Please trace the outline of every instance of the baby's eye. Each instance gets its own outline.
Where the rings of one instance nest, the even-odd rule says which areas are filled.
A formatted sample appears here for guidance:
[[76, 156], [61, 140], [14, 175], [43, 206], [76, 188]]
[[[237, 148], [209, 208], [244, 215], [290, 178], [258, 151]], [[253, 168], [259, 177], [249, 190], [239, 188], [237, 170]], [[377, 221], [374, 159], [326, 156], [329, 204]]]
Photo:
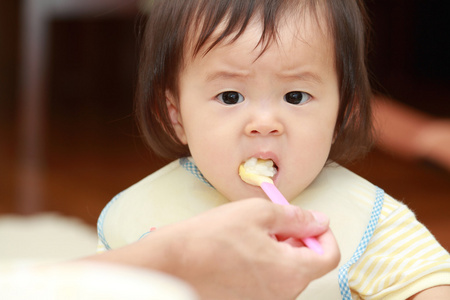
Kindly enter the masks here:
[[284, 100], [287, 102], [294, 105], [303, 104], [310, 100], [312, 96], [305, 92], [295, 91], [293, 91], [286, 94], [285, 93]]
[[219, 93], [221, 94], [217, 95], [217, 99], [221, 102], [227, 105], [231, 105], [240, 103], [245, 100], [244, 99], [244, 98], [240, 93], [232, 91], [226, 91], [228, 92]]

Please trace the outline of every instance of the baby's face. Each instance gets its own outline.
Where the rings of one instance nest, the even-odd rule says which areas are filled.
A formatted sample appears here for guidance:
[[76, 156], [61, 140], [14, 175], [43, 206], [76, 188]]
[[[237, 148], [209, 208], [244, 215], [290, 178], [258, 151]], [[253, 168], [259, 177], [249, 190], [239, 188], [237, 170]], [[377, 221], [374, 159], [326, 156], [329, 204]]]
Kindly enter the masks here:
[[273, 159], [278, 169], [273, 181], [288, 200], [294, 198], [312, 182], [326, 163], [333, 139], [339, 101], [338, 77], [335, 70], [333, 40], [322, 32], [316, 21], [308, 19], [279, 27], [279, 40], [273, 43], [261, 55], [261, 47], [257, 45], [261, 34], [260, 24], [254, 23], [249, 26], [241, 37], [232, 43], [224, 43], [217, 46], [203, 57], [202, 52], [193, 59], [188, 59], [179, 79], [180, 103], [178, 108], [169, 96], [168, 105], [172, 121], [178, 136], [183, 143], [187, 143], [198, 168], [216, 189], [231, 201], [257, 196], [265, 197], [260, 188], [248, 185], [241, 180], [238, 174], [239, 165], [250, 157]]

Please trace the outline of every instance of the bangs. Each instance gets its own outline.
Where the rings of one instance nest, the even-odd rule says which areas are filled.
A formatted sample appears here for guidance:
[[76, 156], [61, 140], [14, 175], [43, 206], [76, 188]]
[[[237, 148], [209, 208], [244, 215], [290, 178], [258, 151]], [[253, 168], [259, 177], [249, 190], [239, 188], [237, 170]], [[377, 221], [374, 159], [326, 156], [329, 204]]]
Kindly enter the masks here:
[[304, 12], [304, 5], [310, 8], [315, 7], [315, 1], [297, 1], [288, 0], [284, 1], [276, 0], [256, 0], [244, 1], [240, 0], [216, 1], [200, 0], [202, 1], [193, 1], [196, 3], [192, 14], [187, 14], [188, 19], [185, 24], [190, 24], [189, 29], [194, 40], [186, 44], [191, 50], [194, 57], [207, 45], [209, 46], [200, 54], [205, 55], [212, 49], [221, 43], [232, 43], [238, 39], [245, 31], [248, 25], [254, 20], [261, 24], [262, 33], [259, 42], [255, 47], [262, 46], [262, 53], [272, 42], [277, 40], [277, 29], [282, 17], [286, 17], [288, 11], [300, 14]]
[[194, 45], [193, 50], [193, 56], [197, 55], [207, 42], [211, 42], [208, 47], [204, 52], [203, 55], [207, 54], [213, 48], [220, 43], [228, 39], [230, 43], [236, 41], [243, 33], [252, 19], [256, 16], [261, 22], [263, 28], [259, 43], [258, 44], [264, 43], [264, 49], [276, 37], [276, 16], [280, 8], [282, 1], [266, 1], [269, 5], [265, 5], [260, 1], [253, 0], [249, 1], [233, 0], [235, 1], [217, 1], [217, 3], [209, 1], [202, 1], [204, 4], [200, 6], [195, 17], [195, 28], [199, 28], [197, 41]]

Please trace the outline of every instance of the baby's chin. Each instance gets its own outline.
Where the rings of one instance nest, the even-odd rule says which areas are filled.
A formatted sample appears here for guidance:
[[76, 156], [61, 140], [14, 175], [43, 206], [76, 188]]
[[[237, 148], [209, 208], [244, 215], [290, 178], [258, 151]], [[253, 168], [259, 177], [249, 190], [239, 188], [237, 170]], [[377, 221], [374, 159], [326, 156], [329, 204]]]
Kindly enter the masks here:
[[224, 195], [230, 202], [253, 198], [261, 198], [269, 200], [261, 188], [249, 185], [249, 186], [244, 189], [240, 190], [236, 189], [233, 191], [225, 191], [225, 192], [221, 194]]

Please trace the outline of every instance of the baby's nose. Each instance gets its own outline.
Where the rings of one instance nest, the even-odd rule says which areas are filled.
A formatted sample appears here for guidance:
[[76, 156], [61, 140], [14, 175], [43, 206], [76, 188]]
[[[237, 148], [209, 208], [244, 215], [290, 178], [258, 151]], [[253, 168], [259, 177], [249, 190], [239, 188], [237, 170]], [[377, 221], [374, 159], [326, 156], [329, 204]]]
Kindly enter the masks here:
[[245, 129], [245, 133], [249, 136], [268, 136], [272, 135], [276, 136], [282, 134], [284, 130], [283, 124], [279, 118], [274, 112], [268, 111], [263, 112], [255, 113], [254, 112], [250, 120], [247, 124]]

